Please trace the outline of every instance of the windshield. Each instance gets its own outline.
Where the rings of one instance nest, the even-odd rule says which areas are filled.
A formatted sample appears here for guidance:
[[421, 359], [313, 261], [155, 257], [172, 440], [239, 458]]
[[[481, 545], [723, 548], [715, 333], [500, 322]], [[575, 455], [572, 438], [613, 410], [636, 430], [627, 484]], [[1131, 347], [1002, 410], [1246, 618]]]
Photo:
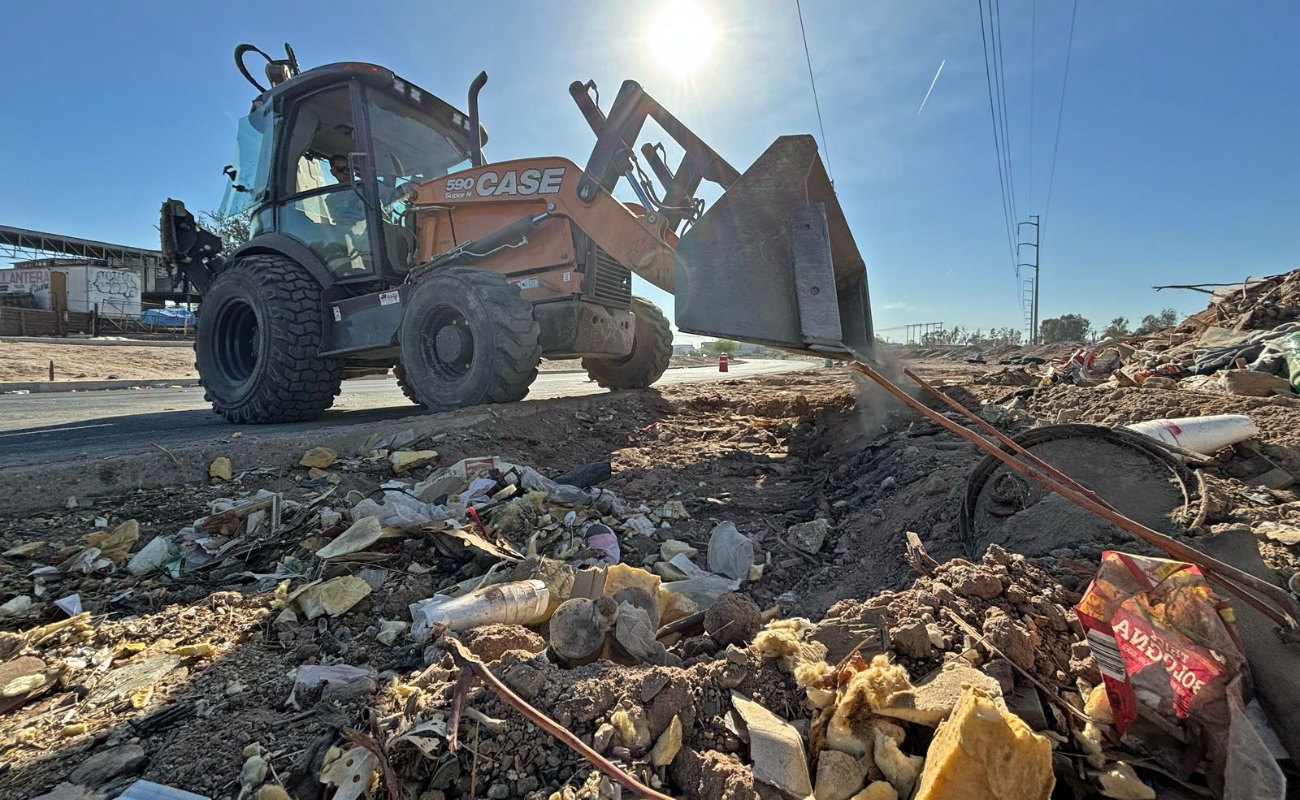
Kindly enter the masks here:
[[423, 182], [469, 167], [469, 155], [462, 147], [441, 132], [443, 126], [431, 115], [405, 101], [400, 100], [373, 89], [369, 94], [369, 106], [376, 172], [380, 183], [396, 187], [408, 182]]
[[268, 102], [239, 121], [236, 140], [236, 150], [233, 166], [236, 173], [228, 182], [218, 214], [224, 218], [245, 212], [265, 199], [270, 171], [271, 145], [273, 140], [274, 116]]

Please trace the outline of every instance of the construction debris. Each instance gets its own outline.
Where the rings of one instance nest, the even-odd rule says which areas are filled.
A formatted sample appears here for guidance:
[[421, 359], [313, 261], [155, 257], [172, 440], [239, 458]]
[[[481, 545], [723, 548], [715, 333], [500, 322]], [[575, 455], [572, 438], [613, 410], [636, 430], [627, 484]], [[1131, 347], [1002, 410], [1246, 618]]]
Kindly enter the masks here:
[[[5, 796], [143, 796], [267, 800], [400, 796], [430, 800], [624, 796], [805, 797], [834, 800], [960, 797], [1046, 798], [1057, 784], [1078, 796], [1151, 797], [1162, 791], [1232, 796], [1232, 781], [1262, 797], [1276, 796], [1277, 756], [1265, 744], [1294, 721], [1263, 716], [1248, 683], [1210, 680], [1180, 717], [1167, 668], [1125, 673], [1137, 699], [1127, 705], [1109, 692], [1114, 652], [1087, 637], [1076, 608], [1111, 551], [1148, 558], [1149, 548], [1110, 523], [1059, 512], [1060, 495], [989, 476], [1001, 504], [1058, 521], [1036, 529], [1054, 544], [1033, 558], [1016, 551], [1021, 535], [974, 547], [962, 529], [963, 488], [982, 454], [936, 422], [873, 398], [868, 405], [841, 373], [820, 370], [753, 383], [610, 395], [603, 409], [430, 437], [410, 429], [380, 433], [355, 448], [325, 441], [282, 469], [248, 468], [212, 483], [96, 499], [79, 490], [76, 505], [0, 524], [0, 743], [11, 766], [0, 778]], [[1284, 401], [1211, 390], [1122, 388], [1035, 379], [1013, 385], [949, 384], [949, 397], [1011, 437], [1073, 415], [1075, 427], [1244, 414], [1256, 432], [1201, 455], [1186, 447], [1106, 462], [1116, 481], [1065, 470], [1086, 486], [1149, 485], [1127, 471], [1147, 462], [1169, 489], [1149, 496], [1181, 543], [1228, 531], [1245, 538], [1283, 579], [1300, 572], [1300, 494], [1276, 473], [1295, 472], [1300, 410]], [[92, 756], [128, 746], [144, 758], [78, 785], [69, 775]], [[1075, 434], [1029, 448], [1048, 464], [1100, 451]], [[1243, 647], [1228, 634], [1214, 646], [1224, 678], [1251, 671]], [[1148, 604], [1167, 631], [1186, 630], [1163, 593], [1147, 588]], [[1141, 347], [1097, 351], [1091, 363], [1125, 371]], [[1182, 609], [1196, 610], [1191, 570], [1173, 572]], [[394, 475], [394, 455], [434, 451], [439, 454]], [[1007, 390], [1023, 391], [1018, 408], [982, 413]], [[1127, 714], [1165, 687], [1167, 699], [1125, 724]], [[949, 405], [945, 419], [974, 424]]]

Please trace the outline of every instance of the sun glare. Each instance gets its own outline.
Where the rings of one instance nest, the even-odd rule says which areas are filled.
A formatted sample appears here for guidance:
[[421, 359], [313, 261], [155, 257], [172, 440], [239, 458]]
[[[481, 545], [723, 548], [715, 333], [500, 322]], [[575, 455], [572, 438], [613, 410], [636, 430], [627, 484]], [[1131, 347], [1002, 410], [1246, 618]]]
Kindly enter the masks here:
[[703, 64], [712, 51], [716, 35], [714, 21], [698, 3], [682, 0], [670, 4], [660, 12], [651, 25], [647, 37], [647, 45], [668, 71], [684, 76], [693, 72]]

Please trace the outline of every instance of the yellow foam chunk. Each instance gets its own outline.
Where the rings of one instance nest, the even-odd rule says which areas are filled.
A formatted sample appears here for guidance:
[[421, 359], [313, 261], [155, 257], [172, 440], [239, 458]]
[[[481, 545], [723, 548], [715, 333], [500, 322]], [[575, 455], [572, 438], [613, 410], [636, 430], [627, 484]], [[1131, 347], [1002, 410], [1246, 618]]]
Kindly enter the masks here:
[[966, 687], [950, 717], [939, 726], [929, 748], [914, 800], [943, 800], [957, 796], [967, 800], [1047, 800], [1053, 791], [1055, 781], [1051, 765], [1051, 743], [1047, 738], [1036, 734], [1018, 717], [999, 708], [987, 694], [972, 687]]

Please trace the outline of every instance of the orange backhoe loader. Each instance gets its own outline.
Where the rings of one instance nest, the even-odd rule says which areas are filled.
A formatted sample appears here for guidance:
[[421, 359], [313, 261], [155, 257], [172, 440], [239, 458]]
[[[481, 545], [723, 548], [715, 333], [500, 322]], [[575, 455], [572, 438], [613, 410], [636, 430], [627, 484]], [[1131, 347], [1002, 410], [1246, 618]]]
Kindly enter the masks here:
[[[349, 61], [301, 71], [290, 46], [282, 60], [243, 44], [234, 53], [240, 72], [259, 92], [239, 126], [235, 163], [225, 169], [230, 182], [220, 213], [248, 215], [250, 239], [225, 256], [220, 238], [199, 226], [181, 202], [168, 199], [161, 210], [164, 259], [202, 293], [195, 350], [201, 383], [213, 408], [233, 423], [280, 422], [313, 418], [330, 406], [344, 377], [394, 369], [408, 398], [431, 410], [521, 399], [536, 376], [540, 358], [579, 358], [592, 378], [610, 389], [645, 388], [662, 376], [671, 355], [672, 328], [657, 306], [631, 294], [631, 273], [674, 295], [678, 329], [824, 356], [869, 355], [872, 340], [866, 271], [811, 136], [782, 136], [742, 175], [631, 80], [624, 83], [606, 115], [593, 82], [572, 84], [569, 90], [597, 138], [585, 167], [555, 156], [488, 163], [476, 100], [488, 77], [482, 72], [470, 87], [467, 115], [383, 67]], [[675, 171], [658, 144], [634, 149], [646, 119], [653, 119], [685, 152]], [[696, 195], [702, 180], [716, 183], [725, 191], [707, 211]], [[266, 88], [243, 64], [249, 52], [266, 59]], [[611, 193], [625, 178], [640, 202], [621, 202]]]

